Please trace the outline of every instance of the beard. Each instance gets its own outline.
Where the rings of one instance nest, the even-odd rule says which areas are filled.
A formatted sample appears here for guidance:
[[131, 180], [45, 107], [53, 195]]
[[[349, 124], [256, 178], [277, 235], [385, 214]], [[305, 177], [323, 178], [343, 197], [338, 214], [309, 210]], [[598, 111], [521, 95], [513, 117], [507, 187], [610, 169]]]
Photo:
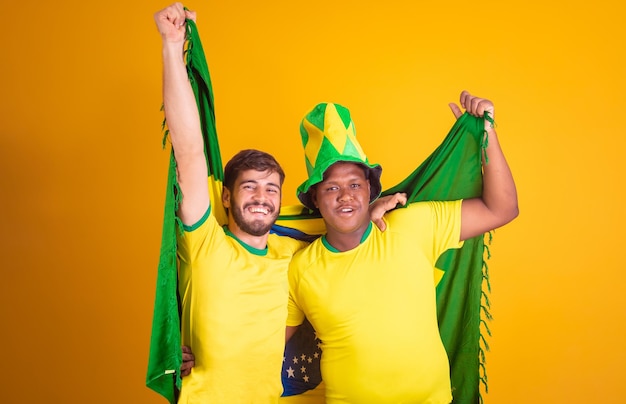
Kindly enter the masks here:
[[[239, 209], [232, 209], [232, 214], [235, 222], [240, 229], [245, 232], [254, 236], [262, 236], [269, 232], [276, 220], [279, 214], [279, 209], [274, 209], [270, 204], [248, 204]], [[262, 206], [268, 209], [269, 212], [267, 217], [270, 221], [254, 220], [245, 220], [243, 212], [251, 206]]]

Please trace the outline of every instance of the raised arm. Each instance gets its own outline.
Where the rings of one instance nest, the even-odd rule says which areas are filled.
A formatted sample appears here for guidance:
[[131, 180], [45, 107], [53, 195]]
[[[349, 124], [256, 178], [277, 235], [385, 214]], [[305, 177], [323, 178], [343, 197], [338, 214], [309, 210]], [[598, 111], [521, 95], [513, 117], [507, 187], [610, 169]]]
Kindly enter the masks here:
[[[488, 163], [486, 163], [483, 155], [483, 192], [481, 198], [468, 199], [463, 201], [462, 208], [461, 233], [460, 239], [464, 240], [473, 237], [502, 226], [511, 221], [519, 214], [516, 188], [512, 174], [500, 146], [496, 132], [489, 122], [485, 120], [485, 127], [488, 138], [488, 146], [486, 150], [488, 158]], [[466, 91], [462, 91], [459, 104], [470, 114], [482, 118], [487, 111], [493, 119], [495, 110], [492, 102], [486, 99], [473, 96]], [[455, 104], [450, 104], [451, 109], [457, 118], [461, 115], [461, 109]]]
[[154, 14], [154, 18], [162, 39], [163, 83], [163, 101], [166, 120], [177, 166], [178, 183], [183, 197], [177, 214], [185, 225], [193, 225], [205, 214], [210, 204], [207, 179], [207, 165], [205, 157], [199, 115], [193, 91], [189, 81], [183, 56], [186, 30], [185, 18], [195, 21], [196, 16], [194, 12], [184, 10], [182, 3], [176, 3]]

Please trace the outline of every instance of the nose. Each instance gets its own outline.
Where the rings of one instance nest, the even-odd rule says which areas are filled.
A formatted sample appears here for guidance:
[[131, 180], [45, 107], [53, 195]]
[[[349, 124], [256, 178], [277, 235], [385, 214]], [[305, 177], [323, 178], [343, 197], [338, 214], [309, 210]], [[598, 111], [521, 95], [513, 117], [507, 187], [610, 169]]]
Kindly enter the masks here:
[[253, 195], [253, 199], [256, 201], [261, 201], [265, 200], [265, 196], [263, 191], [259, 189], [256, 189]]
[[353, 199], [353, 194], [350, 188], [341, 188], [338, 197], [338, 201], [345, 202], [343, 201], [348, 201]]
[[255, 193], [251, 196], [255, 202], [262, 203], [266, 202], [269, 198], [269, 197], [266, 190], [265, 190], [261, 187], [257, 187], [254, 192]]

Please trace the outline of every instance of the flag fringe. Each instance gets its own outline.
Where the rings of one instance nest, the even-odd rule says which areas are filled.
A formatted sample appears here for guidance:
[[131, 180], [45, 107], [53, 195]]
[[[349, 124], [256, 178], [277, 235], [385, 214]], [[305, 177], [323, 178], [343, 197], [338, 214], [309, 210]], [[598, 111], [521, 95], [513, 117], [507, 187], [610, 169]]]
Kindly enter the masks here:
[[[481, 295], [479, 335], [479, 380], [484, 389], [486, 395], [488, 392], [488, 382], [486, 366], [486, 351], [491, 350], [486, 338], [493, 336], [487, 322], [494, 320], [490, 312], [491, 304], [489, 297], [491, 290], [491, 286], [489, 278], [489, 267], [486, 261], [491, 258], [491, 254], [489, 246], [493, 239], [493, 231], [489, 231], [483, 235], [483, 252], [482, 281], [483, 285]], [[479, 388], [478, 400], [479, 398], [479, 404], [483, 404], [484, 400], [481, 392]], [[486, 114], [486, 118], [493, 124], [493, 120]], [[485, 161], [487, 161], [487, 156], [485, 150]], [[487, 238], [487, 243], [484, 242], [485, 235]]]
[[[483, 135], [481, 141], [480, 147], [483, 153], [486, 165], [489, 161], [488, 156], [486, 150], [489, 144], [488, 137], [488, 133], [487, 129], [483, 129]], [[488, 112], [485, 112], [484, 115], [485, 120], [487, 120], [490, 124], [491, 128], [495, 128], [496, 125], [494, 119], [490, 116]]]

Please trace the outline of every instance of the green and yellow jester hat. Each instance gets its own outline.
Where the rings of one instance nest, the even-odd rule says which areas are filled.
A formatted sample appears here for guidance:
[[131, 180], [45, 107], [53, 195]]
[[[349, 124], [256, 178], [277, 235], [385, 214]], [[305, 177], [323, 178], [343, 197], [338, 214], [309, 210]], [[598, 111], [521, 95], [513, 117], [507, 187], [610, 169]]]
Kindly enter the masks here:
[[300, 130], [305, 157], [305, 162], [309, 178], [297, 188], [297, 195], [302, 204], [312, 210], [316, 209], [309, 191], [312, 186], [322, 181], [325, 171], [333, 164], [339, 162], [352, 162], [362, 165], [370, 182], [370, 203], [376, 199], [381, 193], [381, 185], [380, 178], [383, 168], [377, 164], [370, 164], [366, 156], [356, 138], [356, 132], [348, 109], [338, 104], [328, 103], [320, 103], [306, 115], [300, 124]]

